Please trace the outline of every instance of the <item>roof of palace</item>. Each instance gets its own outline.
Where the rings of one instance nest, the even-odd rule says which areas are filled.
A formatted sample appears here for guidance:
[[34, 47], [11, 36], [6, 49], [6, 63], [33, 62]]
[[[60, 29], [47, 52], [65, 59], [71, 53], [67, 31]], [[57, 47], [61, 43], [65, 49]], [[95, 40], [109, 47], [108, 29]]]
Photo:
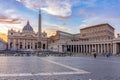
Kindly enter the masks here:
[[102, 23], [104, 24], [100, 24], [87, 27], [86, 27], [79, 30], [84, 30], [92, 28], [99, 27], [106, 25], [107, 25], [113, 29], [115, 28], [113, 27], [109, 24], [107, 23]]

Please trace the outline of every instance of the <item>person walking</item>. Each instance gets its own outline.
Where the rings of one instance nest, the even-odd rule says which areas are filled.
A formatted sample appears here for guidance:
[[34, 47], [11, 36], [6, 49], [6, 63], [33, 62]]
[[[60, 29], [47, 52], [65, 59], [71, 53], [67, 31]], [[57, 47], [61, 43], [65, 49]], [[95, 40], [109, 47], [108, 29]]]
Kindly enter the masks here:
[[97, 55], [96, 54], [96, 53], [93, 54], [94, 56], [95, 59]]

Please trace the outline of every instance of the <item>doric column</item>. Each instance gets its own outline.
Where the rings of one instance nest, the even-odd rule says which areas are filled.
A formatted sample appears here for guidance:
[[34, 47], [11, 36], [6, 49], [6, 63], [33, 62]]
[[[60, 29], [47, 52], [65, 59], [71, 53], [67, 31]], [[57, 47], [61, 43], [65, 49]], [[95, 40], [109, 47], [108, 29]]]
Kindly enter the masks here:
[[80, 45], [78, 45], [78, 53], [80, 53]]
[[111, 43], [110, 46], [111, 53], [113, 53], [113, 43]]
[[98, 43], [98, 55], [100, 52], [100, 48]]
[[83, 53], [85, 53], [85, 45], [83, 45], [83, 50], [84, 48]]
[[71, 51], [73, 54], [73, 45], [71, 45]]
[[83, 45], [81, 45], [81, 53], [83, 53]]
[[76, 45], [76, 53], [78, 53], [78, 45]]
[[110, 44], [108, 42], [108, 51], [110, 54]]
[[79, 46], [77, 44], [77, 54], [79, 51]]
[[85, 45], [86, 47], [85, 53], [89, 53], [88, 52], [87, 44]]
[[91, 45], [89, 43], [89, 53], [91, 53]]
[[93, 54], [94, 45], [93, 47], [93, 43], [91, 48], [93, 49], [91, 49]]
[[106, 47], [104, 43], [104, 53], [106, 53]]
[[103, 52], [103, 45], [101, 43], [101, 55]]
[[96, 43], [95, 46], [95, 53], [97, 51], [96, 47]]
[[82, 53], [82, 49], [80, 44], [80, 53]]
[[73, 54], [75, 51], [75, 45], [73, 45]]
[[117, 48], [116, 50], [117, 47], [115, 46], [117, 46], [115, 42], [113, 45], [113, 54], [116, 54], [117, 52]]

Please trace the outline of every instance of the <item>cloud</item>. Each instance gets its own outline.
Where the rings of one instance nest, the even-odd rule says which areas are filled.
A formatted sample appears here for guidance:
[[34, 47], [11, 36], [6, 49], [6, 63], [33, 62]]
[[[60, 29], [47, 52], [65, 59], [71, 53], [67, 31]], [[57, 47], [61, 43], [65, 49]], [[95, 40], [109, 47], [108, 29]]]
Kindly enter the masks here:
[[120, 22], [120, 17], [116, 17], [104, 16], [95, 16], [90, 18], [89, 18], [82, 21], [82, 23], [79, 28], [83, 28], [89, 26], [100, 24], [105, 23], [107, 23], [111, 25], [115, 28], [119, 28], [120, 30], [119, 26], [120, 26], [119, 20]]
[[49, 23], [47, 21], [43, 28], [43, 31], [46, 31], [48, 35], [48, 36], [55, 35], [56, 31], [58, 30], [66, 32], [71, 32], [71, 29], [67, 27], [67, 24], [63, 23], [65, 24], [60, 25]]
[[[73, 1], [71, 3], [71, 0], [15, 0], [17, 1], [24, 4], [27, 8], [33, 9], [37, 9], [42, 8], [40, 9], [47, 13], [55, 16], [61, 16], [57, 18], [61, 18], [62, 16], [62, 19], [66, 19], [67, 18], [65, 17], [71, 16], [72, 12], [72, 6], [77, 3], [74, 3], [79, 0]], [[64, 16], [65, 18], [63, 18]]]
[[9, 9], [5, 10], [6, 15], [7, 14], [11, 14], [15, 12], [16, 11], [12, 9]]
[[60, 16], [50, 15], [53, 17], [66, 20], [70, 20], [72, 18], [70, 16], [62, 17], [64, 16]]
[[17, 18], [11, 18], [2, 14], [0, 14], [0, 23], [4, 23], [13, 24], [17, 24], [21, 23], [21, 19]]
[[95, 4], [97, 0], [17, 0], [15, 1], [19, 2], [23, 4], [28, 8], [35, 10], [41, 8], [42, 11], [49, 14], [55, 16], [59, 16], [56, 18], [64, 19], [68, 19], [69, 17], [69, 15], [70, 17], [72, 13], [72, 9], [73, 7], [79, 5], [77, 6], [84, 5], [88, 7], [92, 7], [96, 5]]
[[4, 40], [3, 41], [7, 42], [7, 35], [3, 33], [0, 33], [0, 39]]

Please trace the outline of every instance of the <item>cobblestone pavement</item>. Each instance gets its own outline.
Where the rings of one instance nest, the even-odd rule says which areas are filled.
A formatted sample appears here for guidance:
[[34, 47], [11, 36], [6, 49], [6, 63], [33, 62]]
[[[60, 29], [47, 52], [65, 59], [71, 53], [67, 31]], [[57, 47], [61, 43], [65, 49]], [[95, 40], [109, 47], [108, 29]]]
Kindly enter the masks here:
[[34, 57], [36, 56], [30, 57], [2, 57], [1, 55], [0, 60], [0, 80], [120, 80], [120, 57], [115, 57], [115, 56], [107, 58], [108, 57], [97, 57], [96, 59], [92, 57], [51, 57]]

